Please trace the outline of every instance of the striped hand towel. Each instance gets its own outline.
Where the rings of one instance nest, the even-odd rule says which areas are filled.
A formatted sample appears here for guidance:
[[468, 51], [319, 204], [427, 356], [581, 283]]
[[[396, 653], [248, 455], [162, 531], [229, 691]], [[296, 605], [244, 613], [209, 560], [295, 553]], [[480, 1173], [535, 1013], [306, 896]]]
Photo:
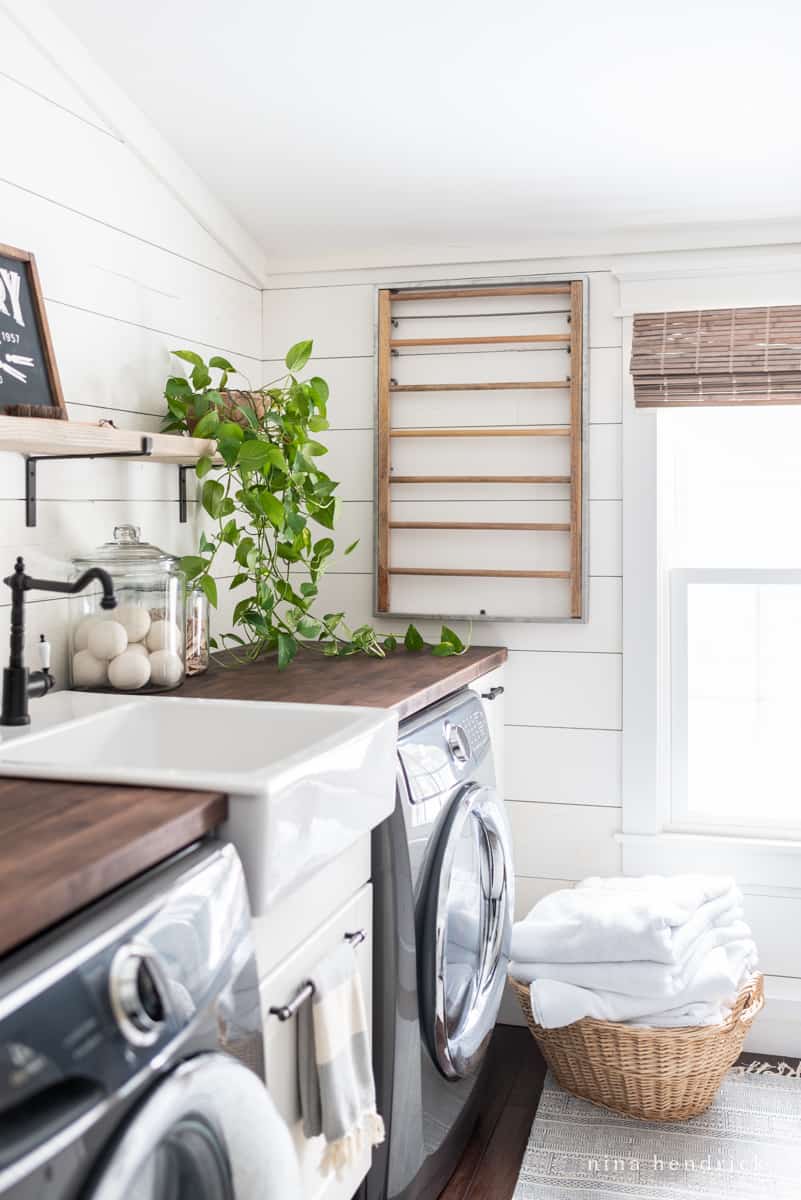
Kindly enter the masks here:
[[310, 977], [314, 990], [311, 999], [304, 1004], [298, 1018], [299, 1083], [304, 1136], [312, 1139], [323, 1133], [327, 1146], [319, 1169], [326, 1175], [333, 1169], [338, 1177], [364, 1148], [380, 1144], [384, 1139], [384, 1124], [377, 1112], [371, 1052], [361, 980], [353, 947], [346, 942], [317, 965]]

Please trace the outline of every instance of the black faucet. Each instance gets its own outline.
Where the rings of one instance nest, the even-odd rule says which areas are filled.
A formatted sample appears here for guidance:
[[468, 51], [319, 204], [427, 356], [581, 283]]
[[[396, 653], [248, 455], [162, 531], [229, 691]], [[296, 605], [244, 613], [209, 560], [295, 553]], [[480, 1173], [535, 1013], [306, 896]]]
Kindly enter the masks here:
[[13, 574], [3, 580], [12, 590], [12, 601], [9, 666], [3, 670], [1, 725], [14, 726], [30, 724], [28, 705], [29, 698], [45, 695], [54, 685], [55, 681], [49, 670], [49, 662], [44, 662], [42, 670], [30, 671], [24, 664], [25, 593], [30, 590], [39, 590], [70, 594], [80, 593], [91, 581], [97, 580], [103, 588], [102, 609], [114, 609], [117, 603], [111, 576], [100, 567], [91, 567], [72, 583], [59, 581], [36, 579], [26, 575], [23, 558], [18, 556]]

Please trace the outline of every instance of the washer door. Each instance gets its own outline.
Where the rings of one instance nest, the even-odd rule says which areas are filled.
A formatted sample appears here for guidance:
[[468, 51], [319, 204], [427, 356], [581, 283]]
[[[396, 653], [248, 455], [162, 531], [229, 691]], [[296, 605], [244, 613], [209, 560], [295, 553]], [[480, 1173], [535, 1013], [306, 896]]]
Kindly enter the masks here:
[[302, 1200], [299, 1170], [290, 1135], [267, 1091], [256, 1075], [237, 1061], [221, 1054], [203, 1054], [182, 1064], [148, 1094], [124, 1126], [118, 1141], [112, 1145], [99, 1174], [85, 1194], [87, 1200], [219, 1200]]
[[456, 796], [436, 845], [422, 925], [422, 1021], [435, 1062], [445, 1077], [453, 1080], [469, 1074], [480, 1062], [492, 1033], [505, 984], [511, 936], [514, 886], [510, 830], [504, 809], [493, 789], [468, 783]]

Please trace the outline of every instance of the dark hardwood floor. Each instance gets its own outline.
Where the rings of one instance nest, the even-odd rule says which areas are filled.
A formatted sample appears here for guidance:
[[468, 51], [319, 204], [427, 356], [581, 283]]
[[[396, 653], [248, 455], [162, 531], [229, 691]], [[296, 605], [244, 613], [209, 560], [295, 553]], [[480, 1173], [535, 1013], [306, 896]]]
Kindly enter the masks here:
[[[479, 1117], [473, 1136], [458, 1167], [439, 1200], [511, 1200], [543, 1085], [546, 1068], [535, 1042], [526, 1028], [499, 1025], [490, 1052], [492, 1057], [485, 1092], [486, 1100]], [[737, 1063], [744, 1065], [754, 1062], [769, 1062], [775, 1069], [782, 1060], [776, 1056], [743, 1053]], [[793, 1068], [798, 1069], [799, 1059], [783, 1059]]]
[[498, 1026], [491, 1049], [491, 1061], [486, 1084], [486, 1102], [479, 1117], [473, 1136], [459, 1165], [439, 1200], [509, 1200], [513, 1193], [523, 1155], [543, 1085], [546, 1067], [529, 1030], [520, 1027]]

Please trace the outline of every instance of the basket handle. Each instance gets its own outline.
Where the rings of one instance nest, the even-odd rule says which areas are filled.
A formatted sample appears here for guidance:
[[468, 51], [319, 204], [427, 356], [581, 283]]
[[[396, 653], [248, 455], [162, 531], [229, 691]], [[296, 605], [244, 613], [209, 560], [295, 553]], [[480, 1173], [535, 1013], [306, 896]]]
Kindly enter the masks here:
[[739, 1022], [745, 1025], [750, 1025], [762, 1009], [765, 1002], [763, 989], [759, 987], [755, 984], [751, 990], [751, 994], [747, 1003], [739, 1015]]

